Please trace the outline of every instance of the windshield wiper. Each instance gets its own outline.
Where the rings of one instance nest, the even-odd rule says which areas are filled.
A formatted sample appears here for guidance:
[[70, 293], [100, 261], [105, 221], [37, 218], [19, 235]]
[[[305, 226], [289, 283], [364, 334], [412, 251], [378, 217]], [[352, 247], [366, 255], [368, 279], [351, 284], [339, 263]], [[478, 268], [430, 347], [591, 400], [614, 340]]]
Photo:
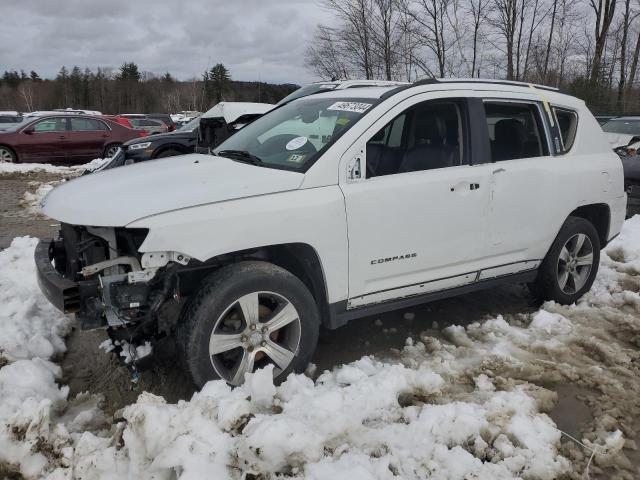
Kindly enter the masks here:
[[247, 151], [239, 150], [223, 150], [218, 152], [217, 151], [217, 155], [248, 163], [258, 166], [263, 166], [265, 161]]

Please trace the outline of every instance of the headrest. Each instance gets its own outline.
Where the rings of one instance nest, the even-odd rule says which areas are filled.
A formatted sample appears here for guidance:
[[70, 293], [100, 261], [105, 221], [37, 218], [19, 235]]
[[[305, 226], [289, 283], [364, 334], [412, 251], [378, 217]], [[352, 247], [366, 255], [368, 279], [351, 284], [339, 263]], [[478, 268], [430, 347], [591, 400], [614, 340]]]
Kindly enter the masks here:
[[497, 143], [510, 145], [517, 144], [523, 144], [526, 140], [526, 133], [524, 125], [516, 119], [511, 118], [509, 119], [502, 119], [495, 124], [494, 136]]

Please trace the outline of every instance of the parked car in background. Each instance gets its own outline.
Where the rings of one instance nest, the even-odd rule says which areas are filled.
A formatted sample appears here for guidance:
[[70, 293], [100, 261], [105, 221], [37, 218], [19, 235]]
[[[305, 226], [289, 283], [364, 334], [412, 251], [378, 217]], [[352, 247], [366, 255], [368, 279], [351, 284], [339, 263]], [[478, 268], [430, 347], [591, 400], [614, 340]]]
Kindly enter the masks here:
[[63, 109], [54, 109], [54, 112], [60, 113], [73, 114], [81, 114], [86, 115], [101, 116], [102, 112], [98, 111], [79, 109], [65, 108]]
[[177, 128], [175, 123], [169, 114], [159, 113], [150, 113], [152, 114], [147, 114], [147, 118], [162, 121], [167, 127], [167, 131], [170, 132], [174, 131]]
[[620, 233], [626, 209], [622, 167], [583, 101], [544, 87], [524, 83], [474, 80], [418, 82], [405, 88], [359, 88], [327, 92], [289, 102], [244, 127], [216, 148], [215, 155], [187, 155], [134, 165], [127, 172], [105, 171], [64, 182], [43, 199], [43, 213], [61, 224], [60, 239], [40, 241], [34, 253], [41, 292], [59, 309], [76, 315], [83, 329], [106, 329], [112, 340], [141, 345], [174, 335], [181, 362], [199, 387], [216, 378], [238, 386], [248, 373], [271, 364], [275, 382], [282, 381], [292, 372], [303, 372], [316, 347], [320, 325], [335, 329], [355, 319], [503, 284], [528, 283], [536, 297], [569, 306], [589, 291], [597, 274], [601, 249]]
[[63, 114], [74, 115], [72, 114], [81, 115], [86, 115], [101, 116], [102, 114], [101, 112], [97, 111], [66, 108], [67, 109], [56, 109], [48, 111], [35, 111], [26, 113], [22, 116], [29, 117], [36, 117], [50, 115]]
[[640, 213], [640, 155], [637, 154], [628, 156], [621, 159], [623, 165], [625, 189], [627, 193], [627, 218]]
[[640, 116], [625, 116], [623, 117], [617, 117], [610, 120], [603, 125], [602, 128], [606, 135], [609, 142], [613, 148], [623, 147], [640, 140]]
[[118, 116], [130, 119], [147, 119], [158, 120], [162, 122], [167, 127], [166, 131], [170, 132], [174, 130], [176, 126], [170, 114], [157, 113], [147, 114], [137, 114], [125, 113]]
[[121, 151], [99, 170], [104, 170], [154, 159], [186, 154], [195, 152], [206, 153], [243, 126], [259, 117], [275, 106], [269, 104], [242, 102], [221, 102], [200, 117], [193, 120], [179, 129], [169, 133], [152, 135], [145, 138], [132, 140], [122, 145]]
[[76, 114], [59, 114], [32, 118], [5, 131], [0, 131], [0, 162], [40, 163], [57, 162], [81, 163], [101, 157], [109, 157], [115, 154], [124, 142], [140, 136], [142, 133], [101, 117]]
[[364, 87], [382, 87], [405, 86], [410, 84], [406, 82], [374, 80], [335, 80], [326, 82], [317, 82], [301, 87], [279, 101], [276, 105], [279, 106], [301, 97], [323, 92], [353, 88]]
[[208, 154], [221, 143], [247, 124], [255, 120], [274, 108], [273, 104], [242, 102], [220, 102], [200, 117], [198, 133], [198, 140], [196, 148], [196, 153]]
[[13, 111], [8, 111], [6, 112], [0, 112], [0, 131], [9, 129], [17, 125], [23, 121], [24, 117], [17, 112]]
[[147, 118], [127, 118], [131, 124], [135, 129], [145, 130], [149, 134], [167, 133], [168, 129], [167, 125], [161, 121]]
[[600, 125], [604, 125], [606, 123], [610, 120], [617, 117], [614, 115], [596, 115], [595, 117], [598, 122]]

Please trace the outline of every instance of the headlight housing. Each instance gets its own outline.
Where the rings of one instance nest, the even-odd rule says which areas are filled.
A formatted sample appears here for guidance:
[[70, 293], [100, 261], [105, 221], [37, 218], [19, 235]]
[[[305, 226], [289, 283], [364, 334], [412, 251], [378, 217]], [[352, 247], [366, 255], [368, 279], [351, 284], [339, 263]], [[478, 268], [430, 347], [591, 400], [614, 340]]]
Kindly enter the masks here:
[[133, 150], [144, 149], [150, 146], [151, 144], [151, 142], [141, 142], [143, 143], [139, 143], [131, 145], [127, 148], [130, 150]]

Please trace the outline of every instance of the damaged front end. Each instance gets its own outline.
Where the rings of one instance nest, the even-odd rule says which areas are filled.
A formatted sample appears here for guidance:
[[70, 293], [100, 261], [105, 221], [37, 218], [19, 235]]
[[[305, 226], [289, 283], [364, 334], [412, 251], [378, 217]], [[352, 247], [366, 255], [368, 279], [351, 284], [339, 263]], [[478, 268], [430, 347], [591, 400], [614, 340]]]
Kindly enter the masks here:
[[174, 252], [150, 252], [142, 254], [138, 251], [148, 232], [144, 229], [89, 227], [62, 224], [59, 239], [48, 242], [41, 241], [36, 249], [35, 256], [39, 282], [41, 289], [50, 302], [65, 313], [74, 313], [78, 319], [82, 329], [107, 328], [114, 343], [122, 342], [139, 343], [170, 332], [175, 325], [181, 304], [179, 289], [178, 270], [190, 263], [190, 257]]

